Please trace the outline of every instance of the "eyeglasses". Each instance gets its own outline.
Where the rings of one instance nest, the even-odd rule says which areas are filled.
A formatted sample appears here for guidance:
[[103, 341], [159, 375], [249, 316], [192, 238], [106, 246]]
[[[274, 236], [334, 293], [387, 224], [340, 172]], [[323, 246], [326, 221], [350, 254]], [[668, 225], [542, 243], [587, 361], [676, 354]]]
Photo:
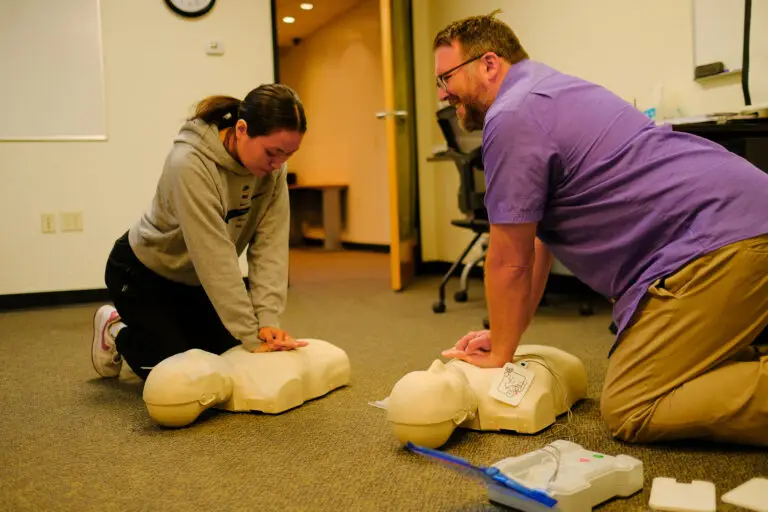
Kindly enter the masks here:
[[436, 79], [437, 87], [447, 91], [447, 81], [455, 71], [464, 66], [470, 63], [483, 57], [486, 53], [482, 53], [463, 62], [438, 75]]

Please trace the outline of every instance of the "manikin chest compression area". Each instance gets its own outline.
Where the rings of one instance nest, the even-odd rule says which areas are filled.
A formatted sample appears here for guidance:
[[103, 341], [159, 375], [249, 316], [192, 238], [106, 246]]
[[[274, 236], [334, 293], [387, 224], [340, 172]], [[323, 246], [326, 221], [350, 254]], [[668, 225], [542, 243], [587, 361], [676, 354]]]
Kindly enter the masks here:
[[212, 407], [230, 411], [254, 411], [275, 414], [297, 407], [309, 400], [323, 396], [333, 390], [348, 384], [350, 380], [350, 364], [346, 352], [326, 341], [315, 339], [302, 339], [309, 345], [290, 351], [251, 353], [242, 346], [235, 346], [220, 356], [197, 349], [192, 349], [165, 359], [152, 369], [144, 384], [143, 397], [151, 418], [162, 426], [180, 427], [192, 424], [203, 411]]
[[507, 430], [522, 433], [536, 433], [553, 424], [558, 416], [568, 411], [576, 401], [586, 398], [587, 380], [585, 367], [577, 357], [554, 347], [535, 345], [521, 345], [517, 350], [514, 363], [501, 368], [485, 369], [455, 359], [446, 364], [437, 359], [428, 370], [411, 372], [396, 383], [387, 401], [387, 418], [401, 444], [408, 442], [435, 449], [444, 444], [457, 427], [485, 431]]

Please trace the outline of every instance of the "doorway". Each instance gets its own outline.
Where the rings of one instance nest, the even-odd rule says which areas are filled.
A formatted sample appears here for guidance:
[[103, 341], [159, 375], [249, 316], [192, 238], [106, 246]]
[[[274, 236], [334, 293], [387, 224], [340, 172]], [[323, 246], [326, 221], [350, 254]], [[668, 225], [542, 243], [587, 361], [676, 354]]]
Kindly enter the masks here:
[[[409, 0], [314, 0], [311, 10], [297, 0], [273, 0], [276, 80], [293, 88], [302, 99], [308, 118], [308, 131], [301, 149], [288, 163], [298, 183], [306, 185], [342, 185], [347, 187], [343, 207], [342, 246], [347, 248], [390, 252], [390, 286], [397, 291], [405, 289], [411, 281], [420, 258], [418, 238], [418, 204], [413, 87], [413, 67]], [[324, 233], [321, 223], [314, 222], [310, 221], [300, 229], [308, 240], [322, 240]]]

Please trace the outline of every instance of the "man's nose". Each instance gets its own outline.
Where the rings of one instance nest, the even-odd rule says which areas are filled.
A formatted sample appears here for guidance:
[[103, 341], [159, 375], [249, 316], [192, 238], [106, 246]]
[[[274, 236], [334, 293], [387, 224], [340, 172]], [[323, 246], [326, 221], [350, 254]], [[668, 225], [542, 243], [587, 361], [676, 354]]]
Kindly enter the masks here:
[[439, 96], [439, 100], [442, 101], [446, 101], [449, 96], [448, 92], [445, 89], [441, 87], [438, 88]]

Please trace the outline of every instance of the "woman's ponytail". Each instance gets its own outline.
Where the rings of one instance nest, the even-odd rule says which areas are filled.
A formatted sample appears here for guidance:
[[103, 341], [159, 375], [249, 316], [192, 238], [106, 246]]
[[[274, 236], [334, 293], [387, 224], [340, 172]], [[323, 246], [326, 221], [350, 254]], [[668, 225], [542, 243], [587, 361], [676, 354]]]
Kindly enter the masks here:
[[214, 124], [220, 129], [229, 128], [236, 124], [241, 103], [241, 100], [230, 96], [224, 96], [220, 95], [207, 97], [198, 103], [194, 116], [189, 120], [199, 119], [208, 124]]

